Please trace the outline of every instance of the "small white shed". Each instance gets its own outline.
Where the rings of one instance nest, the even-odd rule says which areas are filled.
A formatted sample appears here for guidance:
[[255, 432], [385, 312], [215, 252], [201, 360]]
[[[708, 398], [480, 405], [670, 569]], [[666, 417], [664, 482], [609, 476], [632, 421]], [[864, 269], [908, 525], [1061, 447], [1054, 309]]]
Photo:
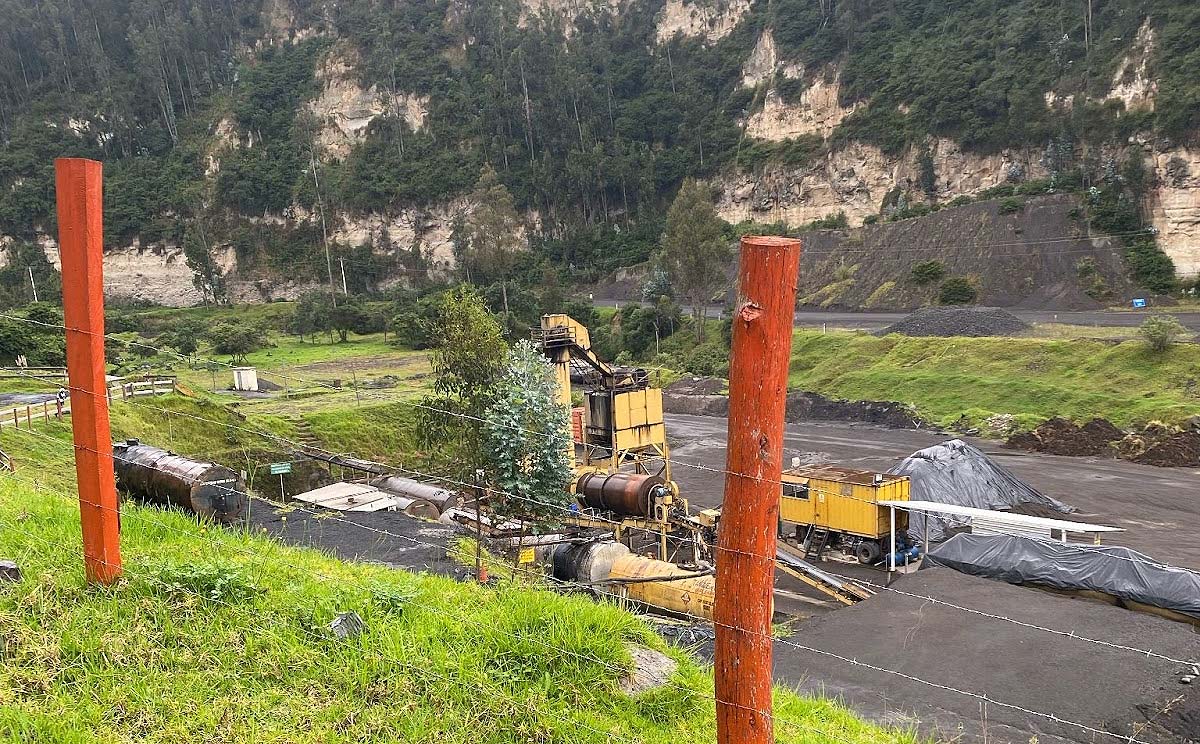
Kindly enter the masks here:
[[240, 391], [258, 391], [259, 387], [256, 369], [252, 367], [233, 367], [234, 383], [234, 389]]

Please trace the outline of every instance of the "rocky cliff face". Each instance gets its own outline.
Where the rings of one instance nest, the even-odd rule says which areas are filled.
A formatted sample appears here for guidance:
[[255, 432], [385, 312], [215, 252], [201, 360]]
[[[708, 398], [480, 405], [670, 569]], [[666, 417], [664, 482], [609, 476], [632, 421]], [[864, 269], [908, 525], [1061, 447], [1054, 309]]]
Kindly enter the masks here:
[[1148, 206], [1153, 225], [1158, 231], [1158, 242], [1174, 262], [1180, 274], [1188, 276], [1200, 275], [1200, 149], [1174, 148], [1152, 154], [1156, 184], [1150, 196]]
[[381, 115], [394, 114], [403, 118], [410, 128], [417, 131], [424, 125], [429, 103], [428, 97], [397, 91], [380, 90], [374, 85], [364, 89], [359, 82], [355, 71], [358, 65], [357, 54], [345, 46], [338, 46], [328, 53], [319, 68], [316, 76], [322, 90], [317, 98], [309, 102], [307, 107], [320, 126], [315, 140], [326, 157], [343, 158], [349, 153], [353, 145], [363, 139], [371, 122]]
[[[877, 215], [886, 196], [896, 188], [906, 192], [911, 200], [922, 201], [926, 198], [921, 186], [919, 153], [911, 150], [899, 157], [888, 156], [877, 147], [856, 143], [829, 153], [810, 165], [798, 168], [772, 166], [760, 172], [732, 174], [718, 181], [719, 196], [718, 209], [722, 217], [731, 222], [750, 220], [764, 222], [782, 221], [797, 226], [844, 212], [852, 225], [859, 225], [867, 215]], [[930, 149], [936, 176], [936, 198], [943, 201], [1005, 183], [1011, 174], [1020, 173], [1032, 178], [1046, 175], [1039, 153], [1032, 151], [1010, 151], [988, 156], [966, 153], [951, 140], [937, 140]]]

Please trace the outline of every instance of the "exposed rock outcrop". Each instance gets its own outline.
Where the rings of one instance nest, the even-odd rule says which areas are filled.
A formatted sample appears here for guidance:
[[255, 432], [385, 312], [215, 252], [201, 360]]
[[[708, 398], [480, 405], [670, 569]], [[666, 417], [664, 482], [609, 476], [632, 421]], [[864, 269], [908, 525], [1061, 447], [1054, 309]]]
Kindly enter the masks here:
[[668, 0], [657, 17], [656, 36], [659, 43], [667, 42], [677, 33], [687, 36], [701, 38], [711, 42], [716, 41], [729, 35], [751, 8], [753, 0]]
[[1120, 100], [1127, 109], [1142, 109], [1153, 110], [1158, 87], [1157, 81], [1149, 75], [1148, 69], [1155, 44], [1154, 30], [1148, 17], [1140, 28], [1131, 48], [1119, 65], [1114, 75], [1111, 89], [1106, 100]]
[[[728, 221], [782, 221], [795, 225], [801, 225], [844, 211], [852, 224], [859, 224], [865, 216], [878, 214], [885, 197], [894, 189], [912, 190], [921, 200], [919, 151], [910, 150], [898, 157], [891, 157], [872, 145], [855, 143], [826, 154], [810, 165], [798, 168], [771, 167], [757, 174], [738, 174], [719, 181], [718, 212]], [[936, 175], [936, 190], [939, 201], [947, 201], [959, 195], [970, 194], [1004, 183], [1015, 166], [1031, 178], [1044, 177], [1048, 173], [1040, 161], [1041, 153], [1033, 150], [1005, 151], [990, 156], [968, 153], [950, 139], [935, 140], [930, 149]]]
[[355, 54], [346, 47], [340, 45], [329, 52], [317, 71], [316, 78], [322, 89], [317, 98], [309, 102], [308, 107], [320, 124], [316, 139], [321, 150], [327, 157], [342, 158], [348, 154], [355, 143], [363, 139], [371, 122], [381, 115], [390, 114], [402, 117], [411, 129], [416, 130], [424, 126], [429, 104], [428, 97], [402, 92], [381, 90], [375, 85], [363, 89], [355, 70], [360, 66]]
[[840, 102], [840, 84], [836, 69], [831, 69], [827, 75], [820, 75], [803, 91], [796, 102], [785, 102], [779, 92], [773, 88], [767, 94], [762, 108], [751, 115], [746, 124], [746, 134], [756, 138], [777, 141], [808, 135], [817, 135], [824, 139], [828, 137], [838, 125], [860, 105], [842, 106]]
[[1158, 244], [1172, 258], [1179, 273], [1188, 277], [1200, 274], [1200, 150], [1179, 147], [1154, 153], [1153, 162], [1157, 185], [1149, 194], [1148, 205], [1152, 223], [1158, 232]]

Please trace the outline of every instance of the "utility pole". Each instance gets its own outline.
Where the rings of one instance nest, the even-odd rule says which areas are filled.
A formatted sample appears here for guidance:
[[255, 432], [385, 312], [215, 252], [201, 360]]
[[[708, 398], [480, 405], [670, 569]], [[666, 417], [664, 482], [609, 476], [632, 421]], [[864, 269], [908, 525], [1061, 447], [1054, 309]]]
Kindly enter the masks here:
[[348, 295], [347, 282], [344, 261], [344, 257], [339, 257], [339, 263], [340, 267], [343, 290], [343, 295]]
[[55, 161], [57, 210], [61, 263], [67, 363], [86, 577], [90, 583], [109, 585], [121, 578], [122, 567], [119, 543], [119, 523], [105, 373], [103, 275], [102, 163], [80, 158], [62, 158]]
[[715, 645], [714, 669], [718, 744], [772, 744], [771, 623], [785, 402], [801, 244], [798, 239], [748, 236], [741, 239], [738, 297], [733, 320], [730, 375], [726, 488], [716, 554]]
[[27, 270], [32, 290], [34, 304], [39, 301], [34, 277], [31, 266], [27, 266]]

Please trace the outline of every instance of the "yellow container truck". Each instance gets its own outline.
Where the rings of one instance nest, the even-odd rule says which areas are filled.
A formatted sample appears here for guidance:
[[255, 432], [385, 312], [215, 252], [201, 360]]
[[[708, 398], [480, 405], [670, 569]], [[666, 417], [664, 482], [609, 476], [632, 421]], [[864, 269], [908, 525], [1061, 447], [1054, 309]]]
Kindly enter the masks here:
[[[829, 465], [791, 467], [783, 472], [779, 515], [781, 539], [798, 543], [804, 547], [806, 556], [819, 558], [827, 547], [834, 547], [866, 564], [876, 564], [890, 550], [891, 530], [890, 508], [879, 505], [880, 501], [910, 500], [910, 482], [908, 477]], [[897, 562], [904, 563], [904, 553], [916, 558], [917, 550], [907, 536], [908, 515], [905, 510], [896, 510]]]

